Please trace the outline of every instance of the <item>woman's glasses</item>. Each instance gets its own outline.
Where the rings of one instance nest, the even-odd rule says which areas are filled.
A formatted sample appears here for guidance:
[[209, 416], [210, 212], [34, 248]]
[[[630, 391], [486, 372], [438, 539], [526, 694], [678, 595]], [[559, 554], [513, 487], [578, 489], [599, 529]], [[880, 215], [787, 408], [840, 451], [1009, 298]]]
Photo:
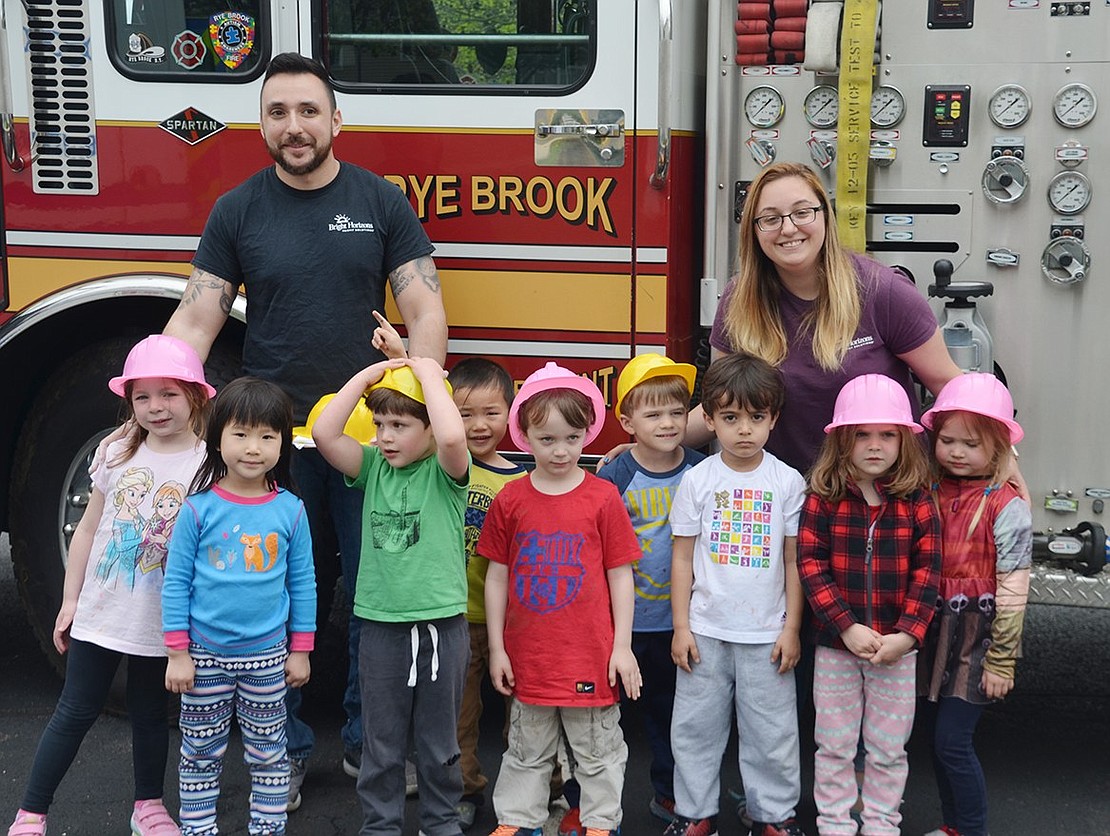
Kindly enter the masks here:
[[778, 231], [782, 226], [788, 217], [796, 228], [812, 224], [818, 212], [823, 210], [822, 206], [800, 207], [790, 213], [782, 214], [769, 214], [755, 218], [755, 225], [761, 231], [765, 232]]

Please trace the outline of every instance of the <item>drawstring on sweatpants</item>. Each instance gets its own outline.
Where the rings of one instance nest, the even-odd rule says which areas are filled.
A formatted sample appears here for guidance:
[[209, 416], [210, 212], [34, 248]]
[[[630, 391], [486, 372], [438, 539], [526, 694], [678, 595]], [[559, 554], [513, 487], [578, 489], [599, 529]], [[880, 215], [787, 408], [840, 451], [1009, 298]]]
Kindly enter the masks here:
[[[412, 659], [407, 683], [407, 687], [415, 687], [417, 679], [417, 663], [419, 647], [419, 624], [413, 624], [410, 633]], [[435, 682], [438, 678], [439, 661], [438, 654], [438, 630], [434, 624], [428, 623], [427, 625], [432, 645], [431, 672], [431, 681]]]

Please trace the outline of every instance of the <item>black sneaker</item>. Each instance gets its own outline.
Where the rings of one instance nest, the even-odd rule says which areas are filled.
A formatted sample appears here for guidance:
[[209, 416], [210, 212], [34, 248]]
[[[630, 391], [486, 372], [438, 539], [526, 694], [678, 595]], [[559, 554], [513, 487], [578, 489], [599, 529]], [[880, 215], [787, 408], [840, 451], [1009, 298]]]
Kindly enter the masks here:
[[753, 822], [750, 832], [752, 836], [806, 836], [803, 830], [794, 817], [784, 821], [776, 823]]

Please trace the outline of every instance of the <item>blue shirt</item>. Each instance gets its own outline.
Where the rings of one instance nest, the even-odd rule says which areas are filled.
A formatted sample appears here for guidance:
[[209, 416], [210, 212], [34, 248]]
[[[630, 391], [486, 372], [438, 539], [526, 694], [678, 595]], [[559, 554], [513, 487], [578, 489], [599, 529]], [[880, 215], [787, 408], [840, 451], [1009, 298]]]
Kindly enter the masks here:
[[614, 484], [619, 491], [640, 543], [642, 558], [634, 564], [635, 602], [633, 630], [637, 632], [662, 632], [673, 630], [670, 600], [672, 533], [669, 519], [672, 500], [684, 473], [706, 457], [701, 453], [683, 447], [684, 457], [678, 467], [663, 473], [648, 471], [627, 451], [598, 473], [599, 477]]
[[302, 501], [283, 489], [262, 497], [240, 497], [216, 487], [188, 498], [182, 507], [171, 539], [162, 594], [163, 632], [188, 630], [191, 641], [217, 653], [242, 654], [264, 650], [287, 638], [289, 632], [310, 633], [315, 631], [316, 588], [309, 526]]

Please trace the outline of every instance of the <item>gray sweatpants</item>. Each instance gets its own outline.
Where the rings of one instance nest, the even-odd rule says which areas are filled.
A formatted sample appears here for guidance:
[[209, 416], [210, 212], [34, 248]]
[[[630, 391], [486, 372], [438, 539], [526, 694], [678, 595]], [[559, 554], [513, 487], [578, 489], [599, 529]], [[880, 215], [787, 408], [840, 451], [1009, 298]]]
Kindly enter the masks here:
[[428, 836], [457, 836], [461, 833], [456, 808], [463, 791], [456, 730], [469, 654], [469, 640], [465, 617], [461, 616], [426, 622], [388, 623], [362, 620], [359, 649], [359, 674], [362, 705], [363, 751], [357, 789], [364, 814], [359, 836], [402, 836], [405, 801], [404, 764], [410, 733], [414, 743], [419, 789], [420, 830]]
[[735, 709], [739, 738], [739, 763], [750, 815], [757, 821], [776, 823], [793, 816], [800, 796], [800, 761], [794, 673], [778, 674], [778, 666], [769, 660], [773, 644], [741, 644], [695, 635], [701, 662], [693, 665], [691, 674], [678, 669], [670, 739], [675, 761], [674, 785], [677, 814], [696, 820], [718, 814], [721, 760], [729, 737], [732, 713]]

